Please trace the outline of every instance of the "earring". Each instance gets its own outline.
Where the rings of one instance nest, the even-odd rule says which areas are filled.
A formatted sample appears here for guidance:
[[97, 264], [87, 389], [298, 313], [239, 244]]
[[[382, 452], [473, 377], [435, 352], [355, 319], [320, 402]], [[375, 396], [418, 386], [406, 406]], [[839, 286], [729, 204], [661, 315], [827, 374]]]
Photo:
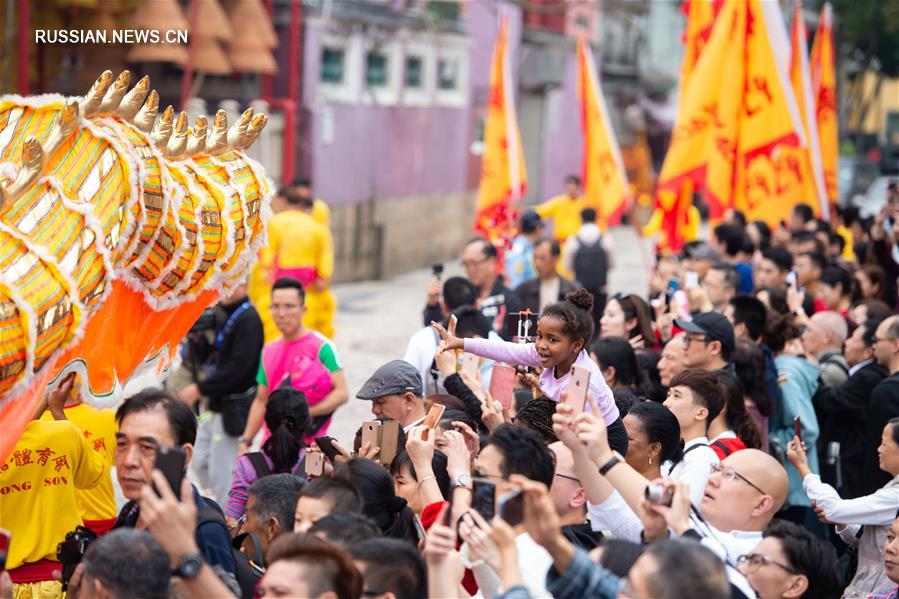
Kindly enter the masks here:
[[648, 461], [649, 465], [652, 465], [652, 457], [650, 456]]

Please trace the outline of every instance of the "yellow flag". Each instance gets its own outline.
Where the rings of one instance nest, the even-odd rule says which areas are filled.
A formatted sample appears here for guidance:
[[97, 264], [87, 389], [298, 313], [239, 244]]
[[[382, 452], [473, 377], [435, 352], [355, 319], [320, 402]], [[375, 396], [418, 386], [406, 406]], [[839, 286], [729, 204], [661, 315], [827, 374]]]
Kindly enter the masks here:
[[600, 87], [593, 59], [583, 35], [579, 39], [577, 53], [577, 77], [584, 146], [582, 178], [584, 187], [584, 194], [590, 203], [598, 207], [598, 220], [602, 227], [618, 224], [623, 212], [630, 204], [632, 199], [620, 151], [608, 118], [608, 113]]
[[494, 243], [508, 244], [514, 231], [518, 208], [527, 187], [526, 169], [512, 91], [513, 87], [507, 47], [507, 23], [503, 18], [492, 60], [488, 109], [484, 132], [484, 149], [476, 209], [475, 230]]
[[803, 199], [825, 219], [829, 218], [829, 207], [826, 194], [820, 149], [814, 98], [812, 94], [810, 72], [808, 60], [807, 32], [803, 18], [801, 1], [797, 0], [794, 6], [791, 34], [791, 51], [790, 74], [792, 88], [797, 102], [807, 143], [801, 148], [803, 173]]
[[813, 95], [816, 105], [817, 124], [820, 141], [820, 150], [827, 196], [829, 201], [835, 204], [838, 200], [837, 172], [838, 166], [838, 126], [835, 61], [832, 21], [832, 6], [826, 2], [820, 12], [819, 21], [810, 56], [810, 65]]
[[812, 204], [804, 195], [803, 158], [801, 147], [805, 141], [799, 110], [788, 78], [786, 57], [789, 45], [781, 13], [776, 3], [751, 0], [744, 4], [746, 12], [746, 56], [745, 89], [740, 117], [740, 132], [737, 150], [737, 167], [734, 188], [734, 208], [741, 210], [751, 219], [763, 219], [771, 226], [788, 218], [793, 206], [802, 202]]
[[659, 177], [658, 189], [674, 192], [672, 198], [681, 197], [683, 179], [693, 180], [696, 189], [702, 189], [712, 217], [720, 217], [731, 202], [738, 131], [738, 116], [743, 99], [746, 11], [741, 1], [725, 2], [715, 21], [711, 34], [688, 80], [682, 83], [683, 90], [668, 150]]

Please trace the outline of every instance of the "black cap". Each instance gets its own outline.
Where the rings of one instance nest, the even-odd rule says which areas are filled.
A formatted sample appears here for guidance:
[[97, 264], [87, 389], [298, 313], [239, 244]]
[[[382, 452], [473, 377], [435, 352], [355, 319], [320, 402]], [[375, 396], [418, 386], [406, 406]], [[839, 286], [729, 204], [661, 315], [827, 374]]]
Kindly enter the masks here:
[[735, 347], [735, 339], [733, 327], [724, 315], [716, 311], [711, 311], [699, 314], [690, 321], [679, 319], [674, 320], [675, 325], [687, 333], [700, 334], [706, 335], [712, 340], [720, 341], [726, 354], [732, 353]]
[[404, 360], [393, 360], [378, 368], [365, 383], [356, 395], [357, 399], [372, 400], [385, 396], [410, 392], [418, 396], [422, 396], [422, 381], [420, 373], [414, 366]]

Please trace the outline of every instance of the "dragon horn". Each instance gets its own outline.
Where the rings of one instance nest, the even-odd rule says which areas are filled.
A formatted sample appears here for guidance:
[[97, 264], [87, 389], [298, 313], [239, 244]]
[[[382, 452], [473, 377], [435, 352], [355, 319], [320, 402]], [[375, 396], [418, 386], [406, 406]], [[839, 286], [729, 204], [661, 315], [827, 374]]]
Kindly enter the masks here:
[[109, 88], [112, 80], [112, 71], [106, 70], [97, 79], [82, 100], [82, 113], [86, 118], [91, 117], [98, 113], [100, 107], [105, 94]]
[[236, 123], [230, 128], [227, 134], [227, 139], [228, 147], [231, 148], [238, 146], [240, 141], [246, 133], [254, 113], [253, 108], [249, 108], [243, 112], [243, 113]]
[[80, 108], [77, 100], [70, 100], [65, 106], [53, 130], [45, 143], [45, 152], [48, 156], [54, 152], [60, 146], [63, 141], [71, 136], [76, 130], [80, 121], [80, 117], [79, 112]]
[[155, 89], [150, 91], [146, 101], [133, 118], [133, 124], [139, 129], [145, 133], [149, 133], [151, 131], [158, 112], [159, 100], [159, 95]]
[[168, 143], [166, 150], [163, 154], [168, 158], [177, 158], [182, 156], [185, 152], [187, 144], [187, 137], [188, 131], [187, 116], [186, 112], [181, 111], [175, 125], [174, 132]]
[[268, 121], [268, 116], [264, 114], [257, 114], [252, 120], [246, 134], [242, 138], [239, 143], [239, 148], [245, 150], [250, 148], [266, 125]]
[[106, 93], [100, 106], [99, 111], [101, 114], [106, 113], [112, 113], [118, 108], [121, 103], [122, 99], [128, 90], [131, 75], [129, 70], [124, 70], [118, 77], [110, 89]]
[[172, 130], [174, 110], [170, 104], [163, 113], [160, 119], [156, 124], [151, 134], [151, 139], [156, 146], [161, 149], [165, 148], [172, 134]]
[[124, 97], [119, 105], [116, 109], [116, 113], [126, 120], [131, 121], [142, 106], [150, 90], [149, 86], [150, 82], [149, 76], [145, 75]]
[[218, 110], [213, 120], [213, 126], [208, 135], [209, 138], [206, 142], [206, 149], [208, 153], [212, 154], [221, 152], [227, 149], [227, 137], [228, 129], [227, 116], [224, 110]]
[[39, 141], [35, 137], [30, 137], [25, 141], [22, 153], [22, 165], [18, 173], [14, 182], [8, 187], [7, 192], [8, 197], [14, 202], [32, 185], [36, 182], [43, 170], [44, 162], [44, 152]]
[[188, 155], [193, 156], [203, 153], [205, 150], [207, 130], [207, 118], [201, 115], [196, 118], [193, 130], [189, 131], [190, 135], [188, 140], [187, 151]]

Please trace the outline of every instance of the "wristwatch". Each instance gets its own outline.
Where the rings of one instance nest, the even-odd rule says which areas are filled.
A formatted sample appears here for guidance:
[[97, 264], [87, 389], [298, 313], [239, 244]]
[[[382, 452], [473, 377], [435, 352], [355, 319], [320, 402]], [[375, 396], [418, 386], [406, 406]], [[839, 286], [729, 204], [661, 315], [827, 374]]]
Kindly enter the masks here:
[[472, 486], [472, 479], [470, 475], [465, 474], [461, 474], [453, 478], [451, 486], [452, 490], [455, 490], [458, 486], [466, 489], [471, 490]]
[[204, 563], [203, 557], [198, 553], [194, 554], [188, 554], [181, 557], [177, 567], [172, 571], [172, 575], [175, 576], [186, 579], [194, 579], [200, 572]]
[[621, 460], [617, 455], [613, 455], [613, 457], [606, 462], [599, 470], [599, 473], [604, 477], [614, 466], [618, 464]]

